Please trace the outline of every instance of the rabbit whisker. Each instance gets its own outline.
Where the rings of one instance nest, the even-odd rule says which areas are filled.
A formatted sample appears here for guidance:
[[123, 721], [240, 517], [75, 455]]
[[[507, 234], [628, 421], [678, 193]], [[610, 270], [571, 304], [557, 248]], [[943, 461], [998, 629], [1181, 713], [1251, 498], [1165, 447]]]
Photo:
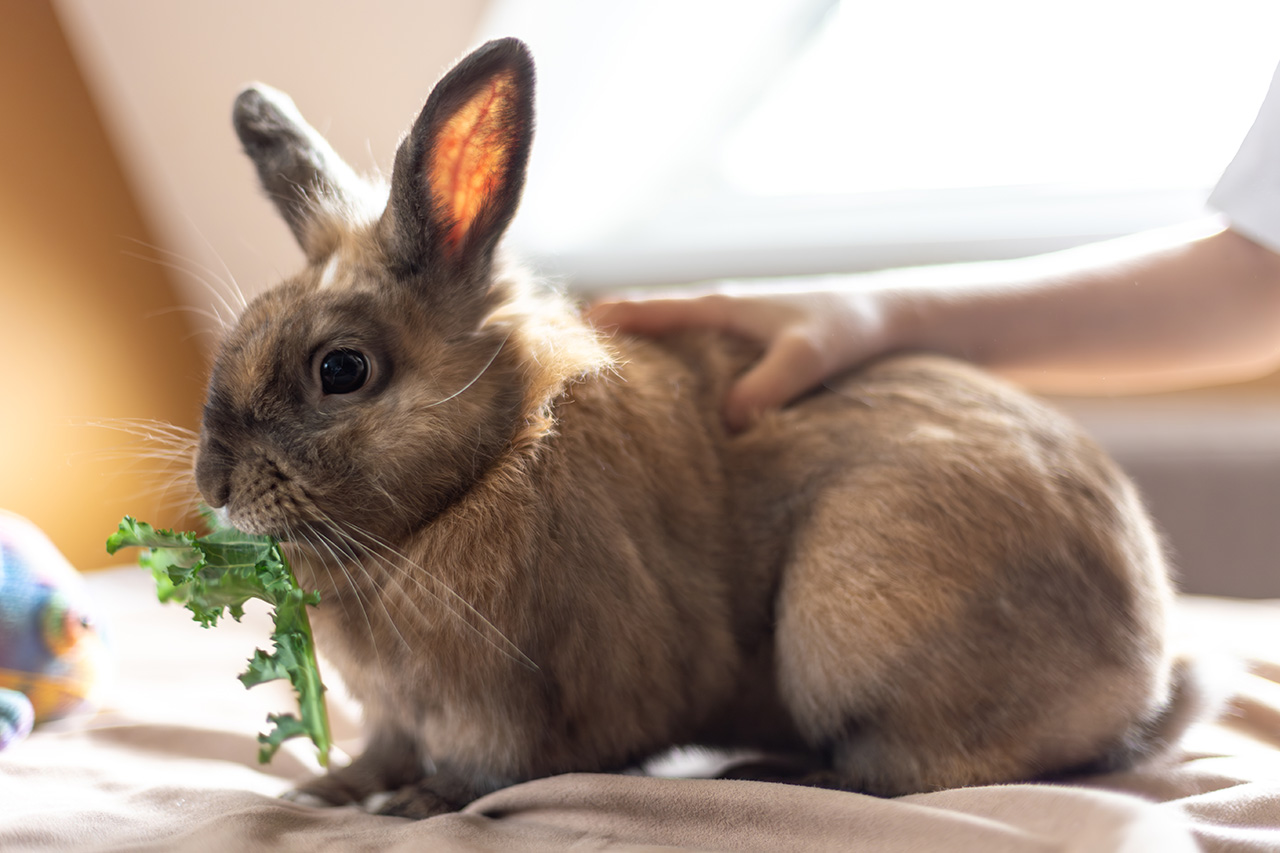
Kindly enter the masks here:
[[[201, 269], [215, 276], [230, 292], [242, 310], [248, 306], [248, 302], [234, 274], [224, 258], [207, 236], [197, 225], [189, 214], [184, 214], [187, 224], [199, 237], [206, 247], [217, 259], [226, 277], [218, 275], [210, 268], [204, 265], [199, 265]], [[178, 257], [176, 254], [162, 250], [174, 257]], [[238, 316], [238, 312], [233, 312], [233, 317]]]
[[358, 582], [347, 569], [346, 562], [360, 561], [359, 555], [344, 536], [339, 532], [339, 539], [336, 543], [321, 531], [316, 531], [321, 541], [329, 551], [353, 592], [357, 602], [361, 608], [375, 652], [381, 662], [381, 653], [377, 646], [377, 636], [368, 613], [360, 599], [362, 595], [367, 595], [380, 606], [388, 624], [407, 651], [411, 651], [413, 647], [407, 641], [389, 610], [383, 595], [375, 594], [381, 591], [375, 579], [366, 572], [362, 575], [373, 587], [373, 593], [362, 593]]
[[[312, 549], [319, 559], [333, 589], [337, 589], [341, 586], [336, 582], [331, 565], [336, 567], [346, 579], [346, 585], [352, 589], [355, 603], [365, 624], [374, 653], [374, 657], [379, 671], [386, 672], [382, 651], [378, 644], [377, 635], [362, 598], [362, 594], [356, 580], [347, 569], [343, 557], [338, 551], [342, 550], [321, 533], [316, 544], [323, 547], [327, 556], [313, 545]], [[352, 614], [345, 596], [335, 596], [346, 618], [351, 621]]]
[[134, 238], [126, 238], [131, 242], [162, 257], [130, 252], [124, 252], [128, 256], [154, 263], [184, 274], [203, 285], [222, 305], [233, 318], [239, 316], [240, 310], [247, 306], [247, 302], [233, 274], [199, 230], [194, 229], [222, 264], [225, 275], [194, 259], [145, 241]]
[[506, 334], [486, 363], [480, 369], [468, 382], [456, 391], [448, 396], [420, 407], [424, 409], [435, 407], [454, 399], [467, 391], [478, 382], [494, 363], [515, 330], [511, 329]]
[[[370, 532], [345, 524], [342, 534], [355, 545], [362, 545], [368, 554], [380, 563], [388, 573], [397, 573], [412, 583], [420, 590], [433, 598], [462, 624], [506, 657], [533, 671], [538, 671], [537, 664], [469, 601], [436, 575], [411, 559], [390, 543]], [[464, 611], [472, 616], [485, 630], [475, 625], [450, 603], [450, 599], [460, 604]], [[426, 584], [419, 574], [424, 576], [445, 592], [448, 598]], [[390, 556], [378, 553], [377, 549], [384, 549]], [[362, 543], [355, 537], [362, 537], [367, 541]], [[501, 642], [496, 641], [490, 634], [496, 635]]]
[[[233, 317], [237, 316], [237, 311], [213, 283], [202, 275], [181, 264], [172, 262], [138, 253], [125, 251], [124, 256], [139, 259], [182, 274], [201, 284], [217, 301], [224, 310]], [[218, 304], [214, 304], [212, 308], [221, 328], [225, 331], [230, 328], [229, 322], [222, 318], [221, 311], [218, 311]]]

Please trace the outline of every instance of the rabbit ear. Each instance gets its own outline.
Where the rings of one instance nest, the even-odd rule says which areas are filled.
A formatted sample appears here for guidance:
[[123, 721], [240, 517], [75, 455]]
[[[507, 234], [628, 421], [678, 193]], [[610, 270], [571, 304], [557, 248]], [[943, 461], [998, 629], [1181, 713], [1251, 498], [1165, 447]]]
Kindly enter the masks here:
[[526, 45], [514, 38], [490, 41], [465, 58], [438, 83], [396, 156], [385, 226], [389, 231], [394, 255], [406, 272], [428, 272], [432, 291], [462, 287], [472, 292], [485, 286], [495, 247], [515, 213], [523, 186], [533, 129], [534, 66]]
[[262, 84], [254, 84], [240, 93], [233, 107], [233, 124], [245, 152], [256, 165], [262, 187], [272, 199], [310, 260], [321, 260], [332, 247], [323, 241], [322, 230], [313, 226], [328, 211], [350, 208], [356, 198], [364, 194], [366, 185], [321, 136], [305, 121], [291, 99], [284, 93]]

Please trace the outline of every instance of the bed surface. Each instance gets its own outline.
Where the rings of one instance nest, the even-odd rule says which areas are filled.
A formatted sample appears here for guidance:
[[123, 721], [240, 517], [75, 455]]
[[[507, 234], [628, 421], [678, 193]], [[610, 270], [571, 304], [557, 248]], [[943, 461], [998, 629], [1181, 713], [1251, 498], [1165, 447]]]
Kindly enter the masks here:
[[[514, 786], [478, 800], [463, 812], [419, 822], [370, 815], [355, 808], [311, 809], [277, 797], [315, 769], [309, 745], [292, 740], [270, 765], [257, 765], [255, 735], [269, 711], [290, 711], [294, 701], [281, 681], [245, 692], [235, 680], [255, 646], [266, 643], [269, 622], [261, 609], [213, 631], [202, 631], [182, 608], [155, 602], [148, 573], [133, 568], [88, 574], [118, 661], [118, 671], [99, 712], [41, 727], [26, 741], [0, 754], [0, 850], [308, 851], [347, 850], [654, 850], [1083, 851], [1280, 851], [1280, 603], [1189, 597], [1180, 602], [1181, 631], [1225, 662], [1220, 668], [1230, 699], [1222, 716], [1194, 728], [1178, 753], [1147, 767], [1069, 784], [1010, 785], [953, 790], [886, 800], [854, 794], [755, 782], [627, 775], [573, 774]], [[347, 751], [359, 751], [356, 710], [337, 694], [331, 700], [335, 737]], [[1245, 662], [1237, 671], [1225, 665], [1226, 655]]]

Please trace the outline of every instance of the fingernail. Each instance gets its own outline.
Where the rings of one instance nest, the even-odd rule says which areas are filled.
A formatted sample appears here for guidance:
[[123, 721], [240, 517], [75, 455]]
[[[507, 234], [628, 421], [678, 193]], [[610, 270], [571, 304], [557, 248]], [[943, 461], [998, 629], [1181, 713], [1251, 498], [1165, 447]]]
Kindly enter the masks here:
[[610, 325], [609, 317], [611, 313], [611, 304], [605, 303], [604, 304], [588, 305], [582, 316], [594, 325], [599, 326]]
[[724, 425], [729, 432], [734, 433], [740, 432], [744, 429], [752, 422], [753, 418], [750, 412], [746, 412], [735, 406], [727, 405], [723, 408], [722, 417]]

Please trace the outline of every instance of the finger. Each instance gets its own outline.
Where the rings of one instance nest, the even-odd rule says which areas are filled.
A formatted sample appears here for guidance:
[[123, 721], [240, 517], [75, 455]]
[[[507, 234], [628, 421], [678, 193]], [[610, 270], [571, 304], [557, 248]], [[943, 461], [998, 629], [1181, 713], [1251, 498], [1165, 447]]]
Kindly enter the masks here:
[[589, 308], [585, 316], [598, 327], [613, 327], [628, 331], [651, 335], [691, 328], [729, 329], [728, 309], [723, 298], [715, 295], [708, 296], [648, 299], [633, 301], [619, 301], [599, 303]]
[[587, 315], [598, 324], [649, 335], [657, 335], [688, 329], [713, 329], [730, 333], [766, 345], [790, 322], [795, 322], [792, 315], [769, 301], [715, 294], [703, 296], [622, 301], [597, 305]]
[[785, 405], [820, 383], [829, 373], [828, 361], [818, 341], [808, 331], [792, 330], [781, 336], [768, 348], [759, 362], [739, 378], [726, 397], [724, 415], [727, 426], [734, 431], [742, 430], [765, 412]]

